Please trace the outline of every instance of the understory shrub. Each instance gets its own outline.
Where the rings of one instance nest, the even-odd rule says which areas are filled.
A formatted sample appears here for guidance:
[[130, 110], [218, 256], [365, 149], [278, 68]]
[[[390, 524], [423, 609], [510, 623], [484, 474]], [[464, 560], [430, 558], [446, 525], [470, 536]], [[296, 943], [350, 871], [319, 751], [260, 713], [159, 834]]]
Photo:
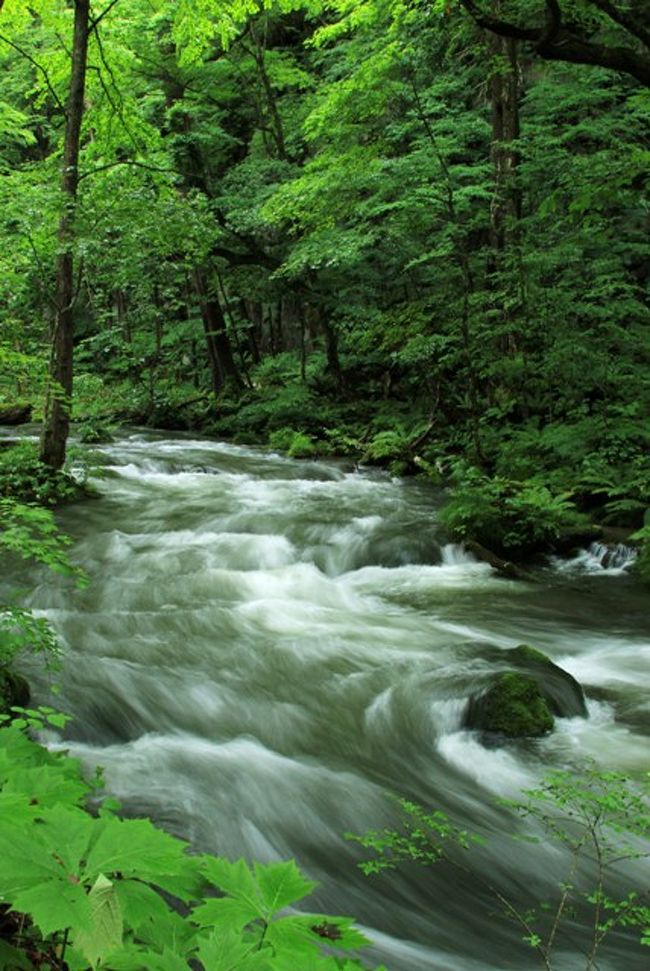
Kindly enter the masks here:
[[30, 502], [45, 506], [53, 506], [72, 499], [79, 495], [81, 485], [74, 477], [64, 470], [54, 471], [48, 466], [39, 461], [37, 444], [28, 440], [10, 447], [0, 449], [0, 496], [9, 497], [25, 502]]
[[586, 521], [578, 512], [567, 494], [555, 495], [545, 486], [533, 480], [521, 482], [499, 476], [489, 477], [472, 466], [457, 465], [452, 477], [453, 489], [440, 515], [441, 521], [449, 530], [454, 538], [461, 540], [473, 540], [502, 555], [523, 556], [548, 549], [564, 530], [584, 525]]

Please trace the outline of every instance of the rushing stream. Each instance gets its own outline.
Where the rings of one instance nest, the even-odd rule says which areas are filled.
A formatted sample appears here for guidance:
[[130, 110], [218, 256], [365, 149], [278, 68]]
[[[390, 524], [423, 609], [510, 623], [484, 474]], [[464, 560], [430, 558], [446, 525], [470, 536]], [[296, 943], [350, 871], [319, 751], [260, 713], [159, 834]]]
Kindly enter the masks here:
[[[309, 906], [356, 916], [376, 943], [371, 955], [393, 971], [531, 971], [539, 965], [517, 929], [473, 880], [444, 870], [411, 868], [369, 879], [355, 867], [363, 852], [342, 836], [395, 822], [394, 791], [445, 811], [458, 823], [485, 834], [488, 844], [471, 851], [466, 860], [521, 902], [543, 898], [565, 873], [558, 851], [511, 840], [520, 824], [496, 801], [535, 783], [552, 766], [577, 766], [591, 757], [600, 767], [638, 773], [649, 769], [650, 626], [646, 596], [620, 561], [604, 571], [595, 552], [541, 571], [537, 583], [508, 582], [447, 544], [436, 524], [437, 493], [424, 484], [392, 480], [383, 473], [350, 471], [335, 463], [300, 462], [232, 445], [136, 432], [100, 449], [109, 468], [97, 484], [101, 497], [63, 509], [59, 522], [75, 539], [73, 555], [92, 577], [88, 590], [72, 592], [58, 578], [42, 574], [29, 603], [51, 620], [65, 643], [66, 658], [57, 705], [74, 715], [65, 746], [91, 764], [103, 764], [108, 787], [131, 813], [145, 813], [204, 850], [267, 861], [291, 856], [322, 885]], [[588, 690], [590, 718], [561, 720], [555, 732], [544, 740], [488, 749], [460, 725], [467, 696], [493, 662], [489, 648], [504, 649], [523, 642], [538, 646], [579, 679]], [[603, 971], [642, 971], [649, 957], [621, 935], [600, 965]], [[50, 701], [47, 678], [33, 670], [37, 702]], [[569, 950], [558, 962], [559, 971], [585, 967]], [[640, 862], [627, 868], [631, 883], [639, 878]]]

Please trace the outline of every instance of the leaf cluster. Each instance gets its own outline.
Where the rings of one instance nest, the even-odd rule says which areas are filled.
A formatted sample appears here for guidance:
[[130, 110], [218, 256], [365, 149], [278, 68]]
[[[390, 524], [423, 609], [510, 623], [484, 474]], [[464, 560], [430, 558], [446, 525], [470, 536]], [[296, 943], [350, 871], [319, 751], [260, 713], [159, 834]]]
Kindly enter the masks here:
[[23, 968], [47, 964], [79, 971], [100, 967], [112, 971], [139, 971], [143, 967], [172, 971], [202, 968], [211, 971], [288, 971], [297, 967], [319, 971], [352, 971], [362, 966], [352, 958], [332, 956], [331, 949], [344, 952], [367, 943], [348, 918], [295, 912], [294, 908], [316, 885], [301, 874], [294, 861], [254, 865], [212, 856], [189, 856], [185, 843], [155, 828], [148, 819], [121, 819], [109, 800], [100, 805], [97, 816], [87, 812], [86, 803], [96, 787], [83, 778], [79, 764], [62, 752], [49, 752], [27, 736], [24, 729], [49, 723], [60, 726], [60, 718], [48, 709], [15, 720], [0, 731], [0, 849], [3, 857], [0, 896], [5, 905], [0, 960], [4, 967]]

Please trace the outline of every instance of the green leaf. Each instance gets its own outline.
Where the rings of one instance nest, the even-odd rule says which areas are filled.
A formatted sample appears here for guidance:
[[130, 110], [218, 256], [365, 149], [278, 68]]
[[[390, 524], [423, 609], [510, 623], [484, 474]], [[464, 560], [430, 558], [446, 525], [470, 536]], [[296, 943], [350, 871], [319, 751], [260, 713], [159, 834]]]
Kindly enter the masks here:
[[91, 925], [89, 930], [76, 933], [74, 937], [74, 944], [87, 958], [93, 967], [97, 967], [101, 960], [113, 951], [121, 948], [123, 933], [123, 920], [119, 901], [114, 884], [101, 873], [97, 878], [88, 895]]
[[110, 816], [105, 816], [96, 822], [101, 832], [88, 855], [84, 872], [87, 879], [94, 879], [101, 873], [108, 874], [115, 873], [152, 881], [186, 900], [191, 893], [192, 886], [196, 881], [197, 866], [185, 857], [185, 843], [154, 827], [149, 819], [123, 820]]
[[213, 927], [223, 929], [230, 929], [238, 932], [260, 916], [259, 904], [237, 897], [224, 897], [209, 899], [195, 908], [192, 913], [193, 918], [201, 927]]
[[302, 899], [314, 890], [318, 884], [303, 877], [294, 860], [285, 862], [263, 865], [256, 863], [254, 867], [255, 874], [266, 913], [267, 919], [284, 908]]
[[211, 857], [204, 857], [202, 863], [202, 869], [205, 876], [208, 880], [231, 897], [245, 904], [253, 915], [261, 918], [265, 917], [265, 910], [261, 902], [257, 882], [243, 858], [233, 863], [223, 858]]
[[211, 971], [262, 971], [268, 967], [267, 955], [262, 951], [257, 950], [257, 946], [243, 941], [240, 935], [234, 932], [220, 932], [213, 933], [210, 937], [201, 939], [198, 951], [198, 955], [205, 967]]
[[82, 885], [60, 880], [46, 880], [13, 894], [11, 899], [12, 909], [29, 915], [45, 937], [69, 928], [88, 930], [91, 925], [91, 912], [88, 898]]

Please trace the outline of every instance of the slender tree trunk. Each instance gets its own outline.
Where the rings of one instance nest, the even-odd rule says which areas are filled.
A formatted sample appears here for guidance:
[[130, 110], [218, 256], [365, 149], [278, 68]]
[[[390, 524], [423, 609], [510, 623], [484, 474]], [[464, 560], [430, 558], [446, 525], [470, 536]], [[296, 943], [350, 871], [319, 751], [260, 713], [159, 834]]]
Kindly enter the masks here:
[[240, 298], [239, 305], [239, 310], [241, 318], [249, 323], [246, 331], [248, 349], [251, 355], [254, 364], [258, 364], [261, 359], [258, 343], [257, 330], [258, 326], [253, 309], [252, 302]]
[[193, 281], [196, 294], [199, 300], [211, 373], [211, 378], [214, 395], [218, 398], [228, 381], [238, 387], [242, 386], [241, 378], [235, 364], [230, 341], [227, 331], [225, 318], [217, 294], [212, 291], [208, 284], [206, 271], [196, 268], [193, 273]]
[[516, 177], [519, 158], [516, 143], [520, 133], [519, 116], [519, 100], [520, 92], [517, 41], [495, 35], [489, 35], [488, 42], [492, 57], [492, 70], [490, 82], [491, 115], [492, 125], [491, 157], [494, 171], [494, 189], [490, 215], [492, 258], [497, 269], [500, 255], [506, 248], [509, 231], [513, 230], [521, 214], [520, 194], [517, 186]]
[[344, 386], [343, 375], [340, 362], [338, 346], [338, 335], [335, 328], [331, 323], [326, 314], [322, 314], [321, 319], [326, 345], [327, 369], [334, 378], [337, 390], [342, 391]]
[[81, 128], [83, 115], [88, 43], [90, 29], [89, 0], [75, 0], [71, 79], [68, 99], [61, 187], [63, 195], [63, 206], [58, 229], [59, 254], [57, 258], [56, 287], [56, 308], [50, 367], [50, 379], [40, 451], [40, 460], [54, 469], [60, 469], [64, 463], [70, 418], [73, 375], [74, 307], [75, 299], [74, 262], [72, 248], [75, 236], [74, 225], [79, 175], [78, 168]]
[[260, 81], [263, 87], [269, 119], [277, 156], [281, 160], [287, 160], [283, 123], [278, 109], [276, 96], [271, 83], [266, 66], [265, 53], [265, 44], [259, 39], [252, 20], [248, 29], [253, 42], [252, 55], [255, 61]]
[[[506, 271], [515, 264], [518, 245], [518, 224], [521, 217], [521, 195], [517, 180], [519, 157], [517, 144], [520, 134], [519, 108], [520, 94], [520, 75], [518, 57], [518, 41], [488, 33], [487, 42], [491, 57], [490, 95], [492, 128], [491, 155], [494, 182], [490, 214], [490, 252], [487, 265], [488, 287], [493, 290], [497, 300], [502, 324], [501, 351], [508, 356], [519, 351], [520, 336], [517, 324], [517, 294], [519, 282], [515, 274]], [[499, 11], [498, 0], [494, 10]]]

